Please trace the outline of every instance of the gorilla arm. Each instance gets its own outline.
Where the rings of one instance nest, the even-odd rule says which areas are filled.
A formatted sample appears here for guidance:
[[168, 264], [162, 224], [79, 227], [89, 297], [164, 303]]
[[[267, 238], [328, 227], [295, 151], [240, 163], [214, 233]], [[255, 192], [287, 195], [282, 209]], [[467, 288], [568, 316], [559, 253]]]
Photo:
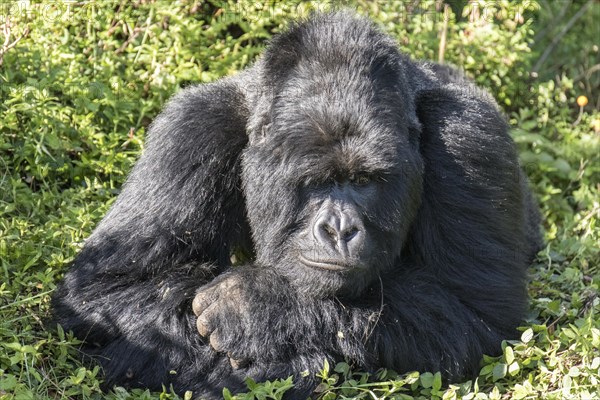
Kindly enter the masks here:
[[494, 353], [500, 340], [498, 332], [459, 299], [438, 283], [433, 282], [430, 274], [413, 271], [402, 276], [385, 277], [357, 300], [307, 298], [294, 290], [284, 279], [271, 269], [244, 266], [237, 267], [200, 289], [193, 303], [194, 312], [198, 315], [197, 328], [201, 335], [208, 338], [213, 349], [227, 354], [234, 368], [247, 367], [249, 375], [263, 380], [294, 374], [298, 379], [303, 371], [318, 372], [326, 359], [331, 363], [344, 359], [362, 368], [388, 367], [403, 373], [410, 370], [439, 371], [449, 378], [475, 373], [482, 353]]
[[194, 291], [228, 263], [232, 247], [244, 244], [239, 242], [246, 228], [244, 202], [239, 183], [239, 164], [240, 154], [247, 141], [245, 126], [247, 117], [243, 94], [234, 80], [225, 80], [216, 83], [185, 89], [172, 99], [150, 128], [146, 147], [112, 208], [87, 241], [53, 298], [55, 320], [66, 330], [71, 330], [86, 341], [84, 353], [96, 356], [105, 369], [108, 388], [114, 383], [125, 385], [129, 382], [159, 389], [161, 384], [176, 381], [177, 377], [166, 376], [169, 370], [186, 364], [202, 343], [195, 330], [190, 308]]

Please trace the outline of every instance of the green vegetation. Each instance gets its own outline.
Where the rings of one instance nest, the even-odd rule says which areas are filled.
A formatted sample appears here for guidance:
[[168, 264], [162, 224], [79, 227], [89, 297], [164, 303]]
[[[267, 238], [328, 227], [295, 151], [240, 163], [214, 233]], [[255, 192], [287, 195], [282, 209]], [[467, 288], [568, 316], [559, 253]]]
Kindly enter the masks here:
[[[0, 1], [0, 399], [179, 399], [166, 388], [163, 393], [118, 389], [106, 396], [99, 391], [100, 370], [77, 363], [77, 341], [66, 332], [48, 330], [49, 297], [83, 241], [110, 206], [141, 149], [146, 128], [170, 95], [191, 82], [208, 82], [236, 72], [255, 60], [272, 34], [282, 30], [290, 19], [330, 6], [324, 3], [228, 2], [183, 0], [176, 2], [158, 0], [66, 2]], [[356, 1], [344, 4], [376, 19], [414, 58], [441, 59], [460, 66], [483, 87], [490, 90], [506, 112], [521, 152], [523, 163], [542, 208], [547, 245], [531, 268], [531, 312], [522, 329], [521, 341], [505, 343], [503, 357], [484, 357], [478, 379], [447, 385], [436, 372], [399, 375], [387, 370], [370, 375], [350, 370], [349, 365], [325, 366], [316, 397], [333, 398], [536, 399], [600, 399], [600, 299], [598, 295], [600, 280], [600, 52], [600, 5], [595, 1], [447, 1], [453, 6], [445, 8], [441, 1]], [[278, 398], [291, 384], [291, 380], [262, 384], [248, 382], [250, 394], [238, 398]]]

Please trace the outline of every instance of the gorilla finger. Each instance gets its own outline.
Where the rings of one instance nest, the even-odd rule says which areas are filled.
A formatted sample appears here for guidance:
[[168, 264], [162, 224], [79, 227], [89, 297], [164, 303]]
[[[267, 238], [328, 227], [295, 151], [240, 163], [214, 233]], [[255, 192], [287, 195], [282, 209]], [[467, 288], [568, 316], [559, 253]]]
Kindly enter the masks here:
[[248, 364], [248, 360], [244, 359], [238, 359], [229, 357], [230, 365], [231, 365], [233, 369], [240, 369], [246, 367]]
[[200, 335], [204, 337], [208, 337], [215, 329], [215, 322], [217, 314], [219, 310], [220, 302], [213, 302], [200, 313], [197, 319], [197, 328]]
[[195, 315], [199, 316], [215, 301], [217, 297], [217, 293], [213, 288], [208, 289], [200, 291], [195, 297], [192, 303], [192, 308]]
[[196, 322], [197, 329], [199, 333], [202, 337], [208, 337], [214, 329], [210, 320], [204, 313], [197, 318], [197, 324]]
[[217, 352], [222, 352], [223, 350], [221, 341], [219, 337], [219, 333], [218, 328], [211, 333], [209, 340], [210, 346]]

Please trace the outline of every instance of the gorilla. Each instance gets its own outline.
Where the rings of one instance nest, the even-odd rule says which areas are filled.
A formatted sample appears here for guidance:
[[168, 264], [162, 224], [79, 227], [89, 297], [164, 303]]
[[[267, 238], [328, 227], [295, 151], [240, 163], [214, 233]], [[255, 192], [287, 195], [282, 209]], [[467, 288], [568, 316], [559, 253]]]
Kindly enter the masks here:
[[396, 43], [367, 20], [344, 11], [313, 15], [273, 39], [262, 57], [246, 71], [210, 84], [188, 87], [172, 98], [150, 127], [145, 148], [113, 206], [92, 233], [53, 296], [54, 320], [83, 341], [82, 352], [102, 366], [106, 390], [114, 385], [158, 389], [171, 385], [178, 392], [190, 390], [200, 398], [218, 398], [225, 386], [234, 392], [244, 390], [246, 376], [258, 381], [293, 376], [296, 383], [288, 398], [307, 398], [317, 383], [315, 375], [327, 362], [346, 361], [365, 371], [383, 367], [399, 371], [440, 371], [448, 381], [476, 375], [482, 354], [498, 354], [501, 340], [513, 338], [527, 308], [527, 267], [541, 244], [538, 212], [519, 166], [517, 153], [506, 122], [492, 98], [451, 67], [413, 61], [398, 51]]

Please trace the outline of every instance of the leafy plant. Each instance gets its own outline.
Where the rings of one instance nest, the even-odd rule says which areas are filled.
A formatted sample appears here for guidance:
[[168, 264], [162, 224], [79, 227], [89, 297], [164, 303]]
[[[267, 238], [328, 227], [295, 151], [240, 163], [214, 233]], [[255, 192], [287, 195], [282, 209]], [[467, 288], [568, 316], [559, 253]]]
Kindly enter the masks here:
[[[209, 82], [238, 71], [256, 60], [271, 35], [282, 30], [291, 19], [335, 6], [324, 2], [248, 2], [183, 0], [175, 3], [160, 0], [71, 2], [66, 1], [17, 1], [0, 4], [0, 42], [14, 45], [2, 47], [0, 76], [0, 400], [33, 399], [190, 399], [194, 393], [174, 394], [169, 387], [156, 394], [146, 390], [116, 388], [109, 394], [100, 393], [101, 374], [97, 366], [80, 364], [77, 338], [49, 324], [49, 297], [80, 245], [110, 206], [142, 148], [147, 127], [170, 96], [180, 88], [193, 83]], [[325, 365], [314, 398], [475, 399], [596, 398], [600, 368], [599, 265], [600, 221], [600, 120], [598, 86], [598, 3], [587, 1], [446, 1], [376, 2], [357, 0], [343, 3], [372, 18], [400, 41], [401, 48], [413, 57], [457, 64], [482, 87], [489, 89], [505, 110], [526, 171], [542, 209], [547, 245], [530, 270], [532, 306], [519, 341], [503, 343], [503, 356], [483, 358], [479, 375], [463, 382], [444, 382], [436, 371], [400, 375], [392, 371], [358, 372], [347, 364]], [[224, 390], [224, 398], [249, 399], [279, 399], [294, 384], [290, 378], [274, 382], [258, 383], [248, 380], [248, 393], [234, 395]], [[589, 100], [584, 106], [577, 99], [582, 95]]]

